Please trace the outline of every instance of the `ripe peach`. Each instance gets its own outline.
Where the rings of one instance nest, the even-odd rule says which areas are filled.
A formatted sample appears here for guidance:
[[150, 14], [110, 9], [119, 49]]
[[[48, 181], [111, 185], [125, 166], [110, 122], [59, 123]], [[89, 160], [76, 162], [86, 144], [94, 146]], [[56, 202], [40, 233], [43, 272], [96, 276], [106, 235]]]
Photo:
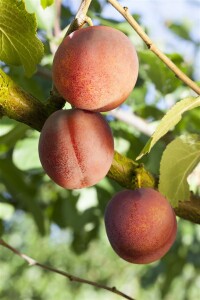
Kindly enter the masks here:
[[58, 91], [69, 103], [78, 108], [96, 111], [107, 111], [115, 108], [125, 101], [131, 92], [136, 82], [138, 74], [138, 58], [134, 47], [126, 35], [120, 31], [110, 27], [104, 26], [92, 26], [75, 31], [66, 37], [58, 48], [54, 58], [52, 71], [54, 83]]
[[166, 254], [172, 245], [176, 237], [177, 225], [175, 213], [167, 200], [157, 191], [151, 188], [141, 188], [136, 190], [127, 190], [117, 193], [108, 204], [105, 214], [105, 225], [108, 237], [112, 247], [119, 256], [128, 262], [140, 264], [147, 264], [159, 259]]
[[70, 110], [60, 110], [53, 113], [47, 120], [43, 126], [39, 142], [39, 154], [42, 166], [51, 179], [59, 185], [68, 189], [76, 189], [91, 186], [95, 184], [103, 178], [107, 173], [111, 165], [114, 153], [114, 144], [111, 129], [100, 113], [85, 111], [77, 109], [72, 109]]

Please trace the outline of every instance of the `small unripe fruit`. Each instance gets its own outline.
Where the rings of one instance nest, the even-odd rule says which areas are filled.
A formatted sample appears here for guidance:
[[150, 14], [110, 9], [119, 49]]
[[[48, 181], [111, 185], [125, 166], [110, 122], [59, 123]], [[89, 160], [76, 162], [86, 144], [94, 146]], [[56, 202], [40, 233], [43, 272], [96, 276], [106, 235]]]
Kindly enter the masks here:
[[112, 163], [114, 152], [114, 144], [111, 129], [100, 113], [96, 113], [77, 109], [73, 109], [69, 110], [60, 110], [53, 113], [46, 121], [42, 129], [39, 142], [39, 156], [44, 169], [51, 179], [59, 185], [68, 189], [77, 189], [94, 185], [103, 178], [105, 177]]
[[126, 35], [120, 31], [110, 27], [104, 26], [92, 26], [75, 31], [66, 37], [58, 48], [54, 58], [52, 71], [53, 81], [59, 93], [70, 103], [77, 108], [96, 111], [107, 111], [115, 108], [125, 101], [131, 92], [136, 82], [138, 74], [138, 58], [134, 47]]
[[158, 260], [166, 254], [174, 242], [176, 236], [177, 228], [176, 216], [172, 208], [166, 199], [157, 191], [151, 188], [143, 188], [135, 190], [127, 190], [117, 193], [108, 204], [105, 213], [105, 224], [107, 235], [112, 247], [120, 257], [129, 262], [139, 264], [146, 264]]

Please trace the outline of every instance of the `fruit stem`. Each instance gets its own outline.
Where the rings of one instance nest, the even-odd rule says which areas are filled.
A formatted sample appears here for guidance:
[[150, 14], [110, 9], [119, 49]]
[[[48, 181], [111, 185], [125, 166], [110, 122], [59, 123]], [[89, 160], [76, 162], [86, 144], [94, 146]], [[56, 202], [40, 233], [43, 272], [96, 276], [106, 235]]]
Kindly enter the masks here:
[[113, 162], [111, 167], [107, 175], [110, 179], [114, 179], [116, 181], [122, 186], [129, 189], [133, 189], [144, 187], [150, 187], [154, 188], [155, 186], [155, 180], [153, 176], [145, 169], [143, 164], [139, 164], [115, 151]]
[[88, 10], [90, 5], [92, 1], [93, 0], [82, 0], [80, 6], [76, 15], [74, 19], [70, 25], [67, 31], [66, 35], [68, 35], [76, 30], [82, 28], [87, 22], [90, 26], [94, 25], [92, 23], [92, 21], [87, 15]]

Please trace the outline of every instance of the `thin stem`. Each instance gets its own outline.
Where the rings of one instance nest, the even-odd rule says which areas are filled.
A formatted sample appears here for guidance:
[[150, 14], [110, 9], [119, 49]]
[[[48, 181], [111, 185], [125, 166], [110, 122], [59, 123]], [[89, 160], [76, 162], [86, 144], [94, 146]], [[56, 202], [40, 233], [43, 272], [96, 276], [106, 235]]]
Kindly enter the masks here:
[[193, 81], [180, 70], [163, 52], [159, 50], [156, 46], [135, 20], [129, 12], [129, 11], [127, 7], [123, 7], [119, 4], [117, 0], [108, 0], [108, 1], [118, 12], [124, 16], [124, 17], [132, 27], [138, 34], [146, 44], [149, 49], [155, 54], [165, 63], [167, 67], [173, 71], [178, 78], [199, 95], [200, 95], [200, 87]]
[[76, 15], [76, 18], [80, 18], [81, 20], [81, 17], [85, 18], [85, 16], [86, 16], [90, 5], [92, 1], [93, 0], [82, 0], [80, 6]]
[[86, 22], [89, 26], [93, 26], [93, 23], [91, 18], [87, 16], [86, 16], [85, 20]]
[[77, 277], [68, 273], [62, 271], [46, 265], [42, 264], [38, 262], [32, 258], [20, 252], [16, 249], [11, 246], [4, 241], [5, 240], [0, 239], [0, 245], [8, 249], [23, 259], [31, 266], [37, 266], [45, 270], [47, 270], [61, 275], [67, 278], [71, 281], [78, 282], [94, 286], [98, 288], [104, 289], [111, 292], [116, 294], [126, 299], [130, 300], [134, 300], [133, 298], [121, 292], [117, 289], [114, 287], [109, 287], [92, 281]]
[[92, 25], [91, 19], [88, 16], [87, 18], [87, 13], [90, 5], [92, 1], [93, 0], [82, 0], [80, 6], [76, 15], [73, 21], [70, 25], [67, 31], [66, 35], [68, 35], [74, 31], [82, 27], [87, 23], [90, 25]]

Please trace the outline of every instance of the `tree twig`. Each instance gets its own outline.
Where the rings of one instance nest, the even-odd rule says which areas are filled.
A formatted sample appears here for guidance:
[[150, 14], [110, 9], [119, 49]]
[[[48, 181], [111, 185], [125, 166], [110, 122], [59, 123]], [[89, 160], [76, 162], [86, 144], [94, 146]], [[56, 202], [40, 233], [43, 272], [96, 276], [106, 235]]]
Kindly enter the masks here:
[[65, 102], [59, 95], [57, 95], [55, 89], [52, 93], [48, 101], [45, 102], [45, 104], [41, 102], [36, 98], [32, 96], [32, 95], [25, 91], [19, 86], [5, 73], [0, 68], [0, 116], [6, 116], [12, 119], [14, 119], [27, 125], [39, 131], [40, 131], [44, 123], [49, 115], [56, 110], [60, 109], [64, 106]]
[[78, 282], [85, 284], [86, 284], [99, 288], [109, 291], [122, 297], [129, 300], [134, 300], [133, 298], [121, 292], [115, 287], [109, 287], [98, 283], [93, 281], [88, 280], [72, 275], [68, 273], [54, 268], [40, 263], [35, 260], [32, 258], [20, 252], [16, 249], [8, 244], [2, 239], [0, 239], [0, 245], [8, 249], [20, 257], [24, 260], [30, 265], [28, 266], [37, 266], [45, 270], [47, 270], [61, 275], [67, 278], [71, 281]]
[[[49, 115], [53, 112], [63, 107], [65, 101], [56, 94], [56, 91], [52, 94], [49, 101], [47, 101], [45, 105], [32, 96], [21, 88], [7, 75], [0, 69], [0, 116], [5, 116], [28, 125], [36, 130], [41, 131], [44, 123]], [[152, 179], [152, 175], [141, 165], [126, 157], [116, 153], [110, 170], [107, 175], [110, 178], [114, 180], [124, 187], [127, 188], [132, 188], [141, 185], [141, 180], [145, 186], [154, 187], [155, 183]], [[176, 214], [193, 222], [200, 224], [200, 207], [194, 204], [192, 194], [189, 202], [188, 200], [187, 206], [178, 202], [181, 207], [181, 213], [177, 207], [176, 209]], [[188, 212], [192, 210], [192, 215]]]
[[91, 20], [87, 15], [88, 10], [90, 5], [92, 1], [93, 0], [82, 0], [80, 6], [76, 15], [74, 19], [70, 25], [67, 31], [66, 35], [68, 35], [74, 31], [80, 28], [82, 28], [87, 22], [90, 25], [92, 25], [92, 21]]
[[123, 16], [142, 39], [150, 50], [155, 54], [165, 63], [167, 67], [173, 71], [175, 75], [189, 87], [199, 95], [200, 95], [200, 87], [193, 81], [180, 70], [163, 52], [159, 50], [156, 46], [136, 21], [129, 12], [128, 8], [127, 7], [123, 7], [119, 4], [117, 0], [107, 0], [119, 13], [123, 15]]
[[[26, 124], [40, 132], [44, 123], [48, 116], [55, 111], [62, 108], [65, 104], [65, 100], [57, 94], [56, 90], [54, 89], [49, 99], [45, 104], [39, 101], [21, 88], [6, 74], [0, 68], [0, 118], [6, 116], [10, 118]], [[141, 179], [146, 185], [154, 187], [154, 183], [151, 175], [142, 165], [140, 166], [133, 161], [124, 156], [115, 155], [115, 159], [113, 161], [112, 166], [107, 176], [127, 188], [141, 184]], [[194, 205], [192, 194], [186, 205], [179, 203], [180, 209], [176, 207], [176, 214], [193, 222], [200, 224], [200, 208], [198, 205]], [[89, 3], [91, 0], [81, 2], [87, 3], [87, 8], [89, 7]], [[192, 214], [189, 212], [192, 211]]]
[[134, 128], [148, 136], [151, 136], [153, 133], [155, 129], [155, 126], [151, 123], [149, 123], [140, 117], [131, 112], [127, 112], [119, 108], [109, 111], [109, 115], [110, 115], [125, 123], [134, 127]]

